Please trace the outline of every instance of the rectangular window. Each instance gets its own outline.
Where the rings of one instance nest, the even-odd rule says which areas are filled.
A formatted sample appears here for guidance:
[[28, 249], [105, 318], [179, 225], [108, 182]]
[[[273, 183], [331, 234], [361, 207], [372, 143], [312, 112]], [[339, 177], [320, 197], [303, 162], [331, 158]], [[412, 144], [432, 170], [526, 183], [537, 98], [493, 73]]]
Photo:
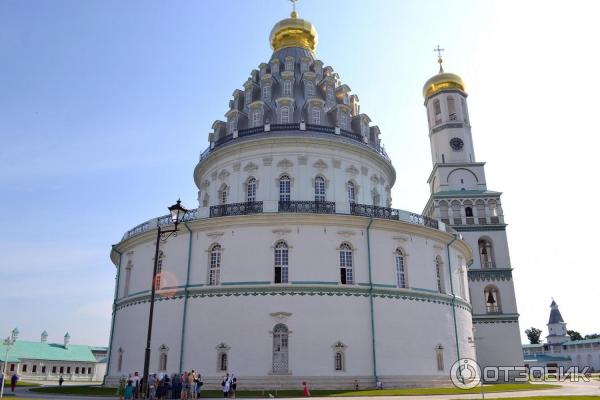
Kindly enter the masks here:
[[252, 123], [253, 127], [258, 127], [261, 123], [261, 115], [260, 110], [256, 109], [258, 110], [254, 110], [252, 116]]
[[289, 202], [290, 200], [290, 181], [289, 177], [285, 176], [280, 177], [279, 186], [279, 201], [282, 202]]
[[315, 179], [315, 188], [314, 186], [315, 194], [315, 202], [322, 202], [326, 201], [325, 183], [323, 178], [319, 177]]
[[58, 367], [54, 366], [52, 368], [52, 373], [55, 374], [56, 374], [57, 370], [57, 368]]
[[328, 85], [326, 89], [326, 101], [328, 104], [332, 104], [335, 103], [334, 90], [333, 86], [329, 85]]
[[233, 117], [231, 117], [228, 121], [228, 133], [231, 134], [235, 130], [236, 124], [236, 119]]
[[305, 81], [305, 96], [306, 98], [310, 98], [314, 96], [314, 83], [311, 81]]
[[28, 365], [24, 364], [22, 366], [22, 372], [27, 372], [27, 366]]
[[270, 85], [264, 85], [262, 89], [262, 93], [263, 101], [270, 101], [271, 95]]
[[45, 374], [46, 372], [46, 366], [42, 366], [41, 371], [42, 374]]
[[283, 91], [282, 95], [286, 97], [291, 97], [293, 92], [292, 91], [292, 81], [290, 80], [284, 80], [283, 83]]
[[340, 128], [346, 130], [348, 129], [348, 116], [346, 112], [344, 111], [340, 111]]
[[289, 59], [285, 61], [285, 70], [288, 71], [293, 71], [294, 67], [294, 61], [290, 59]]
[[37, 365], [34, 364], [32, 367], [32, 373], [36, 373], [37, 371]]
[[61, 374], [64, 373], [64, 368], [62, 365], [59, 369], [59, 371]]
[[245, 91], [245, 104], [246, 106], [250, 104], [252, 100], [252, 89], [249, 89]]
[[320, 109], [316, 108], [313, 108], [312, 111], [312, 123], [316, 125], [320, 125], [321, 121], [321, 114]]
[[71, 368], [69, 365], [67, 368], [67, 374], [70, 374], [71, 372]]
[[288, 106], [283, 106], [281, 109], [280, 113], [281, 117], [281, 121], [279, 121], [283, 124], [291, 122], [290, 121], [290, 110]]
[[92, 368], [90, 367], [88, 367], [87, 372], [88, 370], [88, 374], [92, 374]]

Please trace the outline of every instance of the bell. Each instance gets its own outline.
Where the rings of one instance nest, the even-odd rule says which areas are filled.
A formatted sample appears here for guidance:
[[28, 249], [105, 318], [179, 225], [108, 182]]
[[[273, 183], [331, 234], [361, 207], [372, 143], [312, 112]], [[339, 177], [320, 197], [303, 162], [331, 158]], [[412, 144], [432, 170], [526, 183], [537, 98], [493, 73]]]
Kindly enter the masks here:
[[482, 247], [481, 252], [482, 255], [487, 255], [488, 253], [487, 254], [487, 249], [486, 247]]
[[493, 295], [491, 291], [489, 293], [488, 291], [488, 296], [487, 303], [490, 304], [495, 304], [496, 302]]

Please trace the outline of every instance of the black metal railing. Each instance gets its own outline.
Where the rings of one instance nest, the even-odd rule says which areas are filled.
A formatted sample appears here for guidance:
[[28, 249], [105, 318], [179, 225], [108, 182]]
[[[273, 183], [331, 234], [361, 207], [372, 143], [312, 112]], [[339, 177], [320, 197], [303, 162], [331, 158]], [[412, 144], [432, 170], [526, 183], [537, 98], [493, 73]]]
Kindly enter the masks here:
[[271, 130], [276, 131], [297, 130], [301, 129], [300, 128], [300, 124], [298, 123], [282, 123], [278, 124], [273, 124], [270, 126]]
[[439, 224], [437, 220], [418, 214], [413, 213], [409, 213], [409, 222], [411, 223], [423, 225], [432, 228], [439, 229]]
[[221, 205], [211, 206], [210, 209], [210, 217], [232, 216], [237, 215], [244, 215], [262, 213], [263, 211], [263, 201], [256, 201], [254, 202], [234, 203]]
[[363, 204], [351, 203], [350, 205], [351, 215], [363, 216], [386, 219], [399, 220], [399, 210], [391, 208], [383, 207], [376, 206]]
[[317, 201], [279, 201], [278, 211], [281, 212], [310, 213], [323, 214], [335, 214], [335, 202]]

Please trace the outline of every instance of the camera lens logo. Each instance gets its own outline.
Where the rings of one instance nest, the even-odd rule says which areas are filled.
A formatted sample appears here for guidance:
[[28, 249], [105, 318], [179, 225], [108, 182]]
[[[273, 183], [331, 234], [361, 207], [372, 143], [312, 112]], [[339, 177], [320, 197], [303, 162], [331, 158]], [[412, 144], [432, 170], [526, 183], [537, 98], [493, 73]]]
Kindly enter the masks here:
[[457, 360], [452, 366], [450, 373], [453, 384], [457, 387], [463, 389], [470, 389], [475, 387], [481, 383], [481, 370], [478, 364], [475, 360], [465, 358]]

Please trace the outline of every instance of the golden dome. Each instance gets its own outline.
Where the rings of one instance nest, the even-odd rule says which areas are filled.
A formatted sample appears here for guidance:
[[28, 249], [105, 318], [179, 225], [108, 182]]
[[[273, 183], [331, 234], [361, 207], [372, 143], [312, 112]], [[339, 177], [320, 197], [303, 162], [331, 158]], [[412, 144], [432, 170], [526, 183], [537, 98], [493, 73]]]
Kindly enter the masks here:
[[294, 10], [289, 18], [280, 21], [272, 28], [270, 35], [270, 43], [274, 51], [277, 51], [283, 48], [294, 47], [299, 47], [307, 49], [314, 52], [318, 42], [318, 35], [314, 26], [308, 21], [297, 17], [297, 14]]
[[443, 72], [442, 63], [441, 57], [438, 61], [440, 65], [440, 70], [438, 74], [430, 78], [425, 84], [423, 88], [423, 97], [426, 99], [440, 92], [440, 91], [452, 89], [461, 91], [466, 93], [465, 88], [464, 82], [461, 77], [455, 74]]

